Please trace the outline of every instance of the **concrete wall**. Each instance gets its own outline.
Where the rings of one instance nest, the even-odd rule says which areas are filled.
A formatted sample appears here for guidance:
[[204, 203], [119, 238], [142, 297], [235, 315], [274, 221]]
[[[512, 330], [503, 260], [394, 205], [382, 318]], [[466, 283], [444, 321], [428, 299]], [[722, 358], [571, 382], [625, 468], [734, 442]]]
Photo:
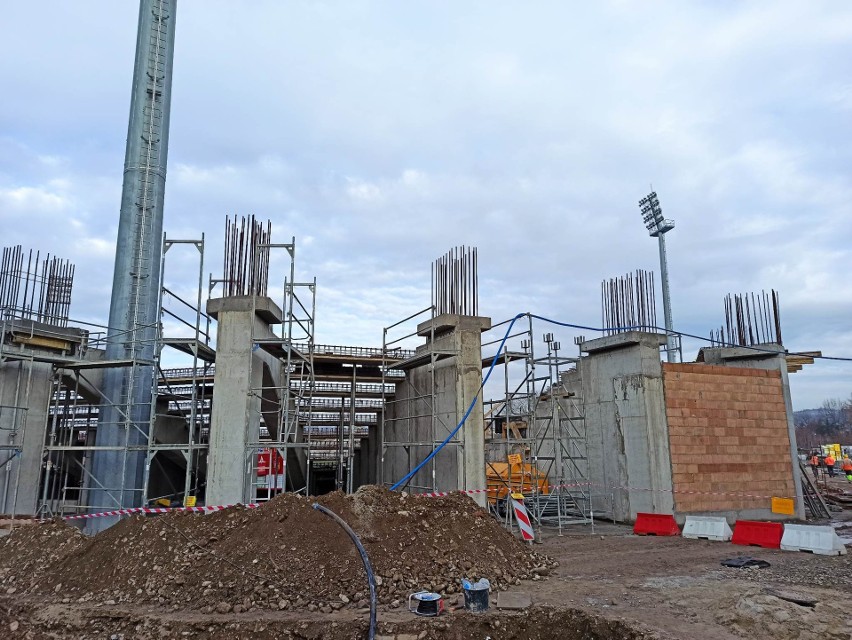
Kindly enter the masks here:
[[8, 448], [0, 453], [0, 513], [34, 515], [38, 507], [49, 406], [53, 390], [54, 370], [51, 361], [61, 361], [83, 356], [83, 347], [88, 333], [78, 328], [56, 326], [30, 320], [12, 320], [0, 323], [0, 352], [6, 356], [0, 364], [0, 443]]
[[[429, 366], [420, 366], [406, 371], [406, 378], [397, 383], [395, 401], [387, 407], [387, 418], [385, 428], [385, 443], [406, 443], [405, 447], [393, 445], [385, 447], [383, 476], [385, 482], [392, 483], [402, 478], [432, 451], [432, 442], [443, 440], [461, 419], [456, 409], [455, 392], [457, 374], [455, 358], [439, 361], [435, 366], [434, 385], [438, 391], [432, 399], [432, 377]], [[434, 487], [441, 492], [459, 489], [459, 461], [458, 452], [460, 439], [456, 437], [435, 456], [432, 461], [413, 477], [409, 485], [413, 491], [430, 490]], [[432, 409], [434, 401], [434, 435], [433, 430]]]
[[[384, 443], [411, 443], [407, 447], [384, 446], [382, 466], [384, 482], [395, 482], [403, 477], [432, 451], [432, 442], [441, 442], [454, 429], [464, 415], [474, 397], [479, 397], [476, 405], [458, 434], [412, 479], [410, 486], [421, 490], [433, 487], [441, 491], [485, 488], [485, 465], [484, 422], [480, 389], [482, 378], [481, 333], [491, 326], [488, 318], [451, 315], [443, 315], [418, 326], [418, 334], [426, 338], [428, 343], [418, 348], [416, 364], [406, 369], [406, 378], [397, 384], [395, 401], [387, 407]], [[437, 356], [433, 366], [429, 353]], [[434, 408], [435, 419], [433, 432], [432, 413]], [[480, 502], [484, 504], [486, 496], [480, 495]]]
[[771, 513], [770, 496], [795, 498], [796, 494], [781, 373], [777, 371], [698, 364], [663, 364], [676, 508], [677, 514], [698, 513], [724, 514], [732, 520], [738, 518], [784, 519], [788, 516]]
[[781, 345], [775, 344], [758, 344], [759, 350], [741, 347], [709, 348], [701, 350], [700, 359], [711, 365], [722, 365], [727, 367], [756, 369], [779, 372], [787, 425], [787, 434], [794, 486], [794, 494], [796, 502], [796, 518], [804, 520], [805, 510], [797, 452], [796, 437], [785, 348]]
[[594, 513], [616, 520], [633, 520], [637, 512], [672, 513], [671, 466], [666, 425], [659, 346], [665, 343], [665, 336], [639, 332], [627, 332], [585, 342], [580, 349], [589, 354], [578, 361], [578, 373], [565, 378], [567, 390], [577, 383], [577, 376], [581, 380], [584, 403], [587, 452]]
[[674, 513], [681, 522], [687, 513], [713, 513], [735, 518], [785, 519], [790, 517], [771, 513], [771, 496], [794, 498], [797, 518], [805, 518], [784, 349], [778, 345], [761, 345], [762, 351], [742, 348], [703, 349], [700, 357], [707, 363], [661, 364], [658, 347], [666, 341], [663, 335], [629, 332], [582, 343], [581, 350], [588, 354], [580, 359], [576, 370], [562, 375], [565, 389], [584, 399], [586, 444], [594, 512], [616, 520], [633, 520], [637, 512]]

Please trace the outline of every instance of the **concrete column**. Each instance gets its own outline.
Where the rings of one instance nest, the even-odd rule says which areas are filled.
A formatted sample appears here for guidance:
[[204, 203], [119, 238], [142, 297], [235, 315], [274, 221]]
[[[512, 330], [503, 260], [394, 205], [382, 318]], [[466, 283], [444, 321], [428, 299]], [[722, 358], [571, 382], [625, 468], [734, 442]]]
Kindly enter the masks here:
[[[476, 404], [465, 422], [459, 435], [463, 446], [463, 465], [459, 472], [460, 488], [471, 490], [486, 488], [484, 418], [481, 389], [482, 375], [481, 332], [491, 327], [489, 319], [486, 327], [480, 322], [462, 322], [454, 333], [458, 344], [457, 368], [459, 380], [456, 389], [457, 415], [464, 416], [472, 400], [476, 398]], [[487, 503], [487, 496], [483, 492], [473, 496], [477, 503], [484, 507]], [[462, 320], [475, 320], [463, 317]]]
[[[444, 371], [444, 375], [436, 376], [437, 407], [451, 406], [456, 420], [447, 425], [451, 430], [460, 422], [475, 397], [476, 403], [456, 437], [460, 447], [455, 462], [455, 489], [474, 490], [486, 488], [484, 424], [481, 388], [482, 372], [481, 333], [491, 327], [490, 318], [445, 314], [418, 325], [418, 334], [430, 340], [434, 334], [434, 344], [426, 344], [425, 351], [431, 349], [448, 357], [437, 362], [435, 367]], [[486, 506], [487, 496], [483, 493], [472, 496], [482, 507]], [[445, 476], [443, 481], [447, 482], [449, 478]]]
[[590, 480], [593, 494], [602, 494], [601, 499], [595, 499], [595, 512], [609, 505], [611, 511], [605, 515], [616, 520], [634, 520], [637, 512], [673, 513], [671, 466], [659, 347], [665, 343], [665, 335], [632, 331], [583, 342], [580, 350], [588, 354], [578, 364], [582, 380]]
[[[0, 513], [24, 515], [35, 515], [38, 503], [48, 406], [51, 398], [53, 373], [51, 364], [26, 361], [9, 361], [0, 366], [0, 444], [13, 446], [20, 449], [20, 454], [0, 469]], [[8, 458], [15, 455], [13, 450], [0, 452], [0, 464], [6, 463]]]
[[264, 364], [274, 364], [272, 356], [254, 347], [253, 339], [271, 336], [270, 324], [281, 323], [282, 312], [271, 299], [263, 297], [241, 296], [209, 300], [207, 312], [218, 321], [217, 334], [215, 379], [212, 404], [208, 461], [206, 499], [206, 505], [221, 505], [247, 501], [256, 474], [250, 458], [258, 452], [246, 450], [248, 443], [258, 441], [261, 413], [261, 397], [251, 391], [263, 385]]

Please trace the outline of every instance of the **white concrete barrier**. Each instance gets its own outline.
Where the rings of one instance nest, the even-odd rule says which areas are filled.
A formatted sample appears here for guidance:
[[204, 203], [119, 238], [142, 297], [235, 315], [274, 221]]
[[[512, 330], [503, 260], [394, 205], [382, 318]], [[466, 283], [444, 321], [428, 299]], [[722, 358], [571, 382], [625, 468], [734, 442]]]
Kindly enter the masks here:
[[804, 551], [822, 555], [845, 555], [847, 551], [844, 545], [837, 535], [835, 530], [830, 526], [803, 525], [785, 524], [781, 545], [781, 550]]
[[682, 538], [703, 539], [718, 541], [730, 541], [733, 533], [725, 518], [720, 516], [687, 516], [685, 522], [682, 533]]

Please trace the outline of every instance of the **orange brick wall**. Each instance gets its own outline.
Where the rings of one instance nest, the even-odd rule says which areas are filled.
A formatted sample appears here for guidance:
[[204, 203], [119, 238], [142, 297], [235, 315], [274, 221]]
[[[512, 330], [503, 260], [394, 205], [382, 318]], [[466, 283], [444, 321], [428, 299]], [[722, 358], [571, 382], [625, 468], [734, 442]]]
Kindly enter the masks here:
[[748, 497], [741, 495], [710, 495], [683, 493], [691, 491], [730, 494], [748, 494], [794, 498], [795, 492], [786, 412], [780, 371], [703, 365], [663, 363], [665, 399], [669, 433], [675, 508], [678, 513], [756, 509], [770, 509], [769, 497]]

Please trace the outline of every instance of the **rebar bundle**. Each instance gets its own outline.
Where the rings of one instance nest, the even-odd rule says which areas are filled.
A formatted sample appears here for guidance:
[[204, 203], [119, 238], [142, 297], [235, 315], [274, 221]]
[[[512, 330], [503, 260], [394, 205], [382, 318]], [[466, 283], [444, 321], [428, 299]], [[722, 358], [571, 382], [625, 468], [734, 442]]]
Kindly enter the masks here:
[[233, 222], [226, 217], [224, 260], [224, 275], [223, 284], [225, 297], [251, 295], [265, 296], [267, 292], [269, 263], [269, 246], [271, 238], [271, 222], [267, 221], [265, 231], [263, 224], [252, 216], [239, 220], [235, 214]]
[[433, 263], [432, 284], [432, 302], [436, 315], [447, 314], [476, 316], [479, 312], [478, 303], [478, 265], [477, 248], [461, 246], [452, 249]]
[[727, 295], [724, 300], [725, 310], [725, 326], [711, 332], [710, 338], [713, 346], [752, 346], [760, 344], [782, 344], [779, 297], [778, 293], [773, 289], [768, 295], [764, 290], [757, 296], [753, 293]]
[[602, 281], [602, 326], [606, 335], [612, 335], [630, 330], [651, 331], [656, 330], [656, 316], [654, 275], [652, 271], [637, 270], [635, 274], [630, 274]]
[[73, 286], [74, 266], [70, 261], [48, 255], [40, 262], [40, 252], [29, 250], [26, 257], [20, 244], [16, 246], [4, 248], [0, 262], [0, 311], [5, 318], [29, 319], [65, 327], [67, 323]]

